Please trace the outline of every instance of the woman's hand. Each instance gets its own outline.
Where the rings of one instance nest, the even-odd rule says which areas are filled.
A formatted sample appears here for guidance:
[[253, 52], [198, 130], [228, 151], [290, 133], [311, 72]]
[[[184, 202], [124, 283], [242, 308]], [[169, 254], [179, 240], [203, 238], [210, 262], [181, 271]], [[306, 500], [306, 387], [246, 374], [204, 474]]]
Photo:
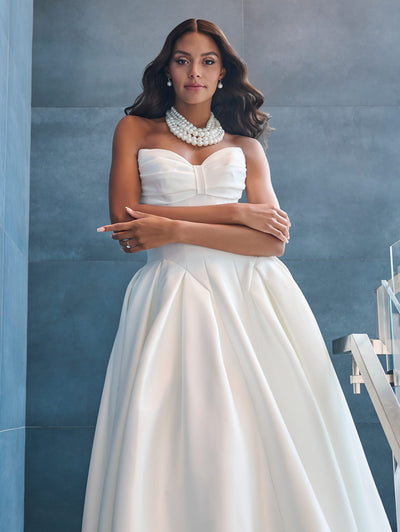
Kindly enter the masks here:
[[135, 253], [142, 250], [159, 247], [172, 242], [176, 242], [175, 237], [176, 222], [168, 218], [148, 214], [126, 208], [127, 212], [133, 219], [132, 221], [116, 223], [103, 226], [97, 229], [98, 232], [113, 232], [112, 237], [114, 240], [118, 240], [122, 247], [122, 250], [128, 253]]
[[291, 225], [289, 218], [286, 212], [278, 208], [271, 204], [239, 203], [238, 206], [239, 210], [238, 223], [259, 231], [270, 234], [282, 241], [288, 243], [290, 238], [289, 229]]

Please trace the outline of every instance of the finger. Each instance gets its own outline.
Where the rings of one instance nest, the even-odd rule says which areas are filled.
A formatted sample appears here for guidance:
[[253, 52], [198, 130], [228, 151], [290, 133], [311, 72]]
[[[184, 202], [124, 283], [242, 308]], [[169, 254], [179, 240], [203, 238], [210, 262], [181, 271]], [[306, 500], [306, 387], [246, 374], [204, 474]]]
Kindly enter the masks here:
[[125, 207], [125, 208], [130, 216], [134, 217], [135, 219], [142, 218], [151, 217], [152, 215], [138, 211], [135, 210], [135, 211], [128, 207]]
[[280, 231], [277, 229], [273, 228], [270, 233], [271, 234], [280, 240], [286, 243], [289, 243], [289, 239]]
[[287, 237], [289, 238], [289, 227], [285, 222], [284, 224], [277, 221], [276, 222], [275, 224], [277, 229], [281, 232]]
[[283, 234], [281, 232], [278, 237], [281, 240], [287, 244], [288, 244], [290, 239]]
[[132, 235], [128, 235], [124, 238], [117, 238], [114, 234], [110, 236], [114, 239], [118, 239], [120, 244], [121, 245], [125, 248], [129, 249], [134, 247], [138, 245], [139, 242], [138, 241], [136, 238], [132, 238]]
[[276, 218], [278, 221], [286, 226], [290, 226], [290, 221], [286, 213], [281, 214], [281, 213], [277, 211], [276, 214]]
[[290, 227], [289, 226], [286, 222], [284, 223], [280, 222], [282, 221], [275, 220], [271, 222], [268, 222], [266, 225], [267, 228], [268, 226], [276, 228], [283, 233], [287, 235], [289, 234]]
[[143, 247], [138, 244], [136, 244], [136, 245], [128, 247], [122, 247], [121, 250], [127, 253], [135, 253], [145, 248], [143, 248]]
[[126, 241], [130, 239], [135, 239], [135, 232], [131, 229], [128, 231], [115, 232], [110, 235], [110, 236], [113, 240], [117, 240], [121, 242]]
[[289, 217], [287, 213], [281, 209], [277, 209], [277, 213], [281, 216], [286, 220], [288, 221], [290, 227], [290, 225], [291, 225]]
[[287, 218], [288, 218], [288, 214], [283, 210], [279, 208], [276, 208], [276, 212], [282, 216], [282, 217]]
[[134, 218], [135, 218], [135, 216], [134, 212], [130, 207], [126, 206], [125, 205], [125, 210], [126, 210], [128, 214]]
[[128, 250], [130, 254], [131, 253], [138, 253], [136, 252], [140, 251], [140, 248], [139, 250], [137, 245], [133, 247], [132, 247]]
[[139, 245], [136, 243], [131, 242], [127, 241], [122, 241], [124, 242], [121, 242], [122, 247], [121, 248], [123, 251], [130, 252]]
[[128, 253], [128, 254], [137, 252], [136, 248], [127, 248], [121, 247], [120, 250], [126, 253]]
[[288, 220], [276, 214], [272, 218], [268, 217], [264, 222], [262, 230], [267, 233], [272, 233], [272, 231], [277, 229], [281, 232], [287, 236], [289, 235], [289, 227]]
[[283, 218], [282, 217], [277, 215], [272, 219], [265, 222], [266, 227], [270, 226], [271, 227], [276, 227], [285, 234], [288, 235], [289, 233], [290, 228], [290, 224], [288, 220]]
[[121, 241], [126, 240], [127, 240], [133, 235], [127, 233], [126, 231], [122, 231], [120, 232], [115, 232], [111, 235], [110, 235], [112, 239]]
[[122, 223], [118, 223], [107, 225], [102, 226], [98, 228], [97, 227], [97, 232], [107, 232], [114, 231], [116, 232], [125, 230], [130, 227], [131, 222], [120, 222]]

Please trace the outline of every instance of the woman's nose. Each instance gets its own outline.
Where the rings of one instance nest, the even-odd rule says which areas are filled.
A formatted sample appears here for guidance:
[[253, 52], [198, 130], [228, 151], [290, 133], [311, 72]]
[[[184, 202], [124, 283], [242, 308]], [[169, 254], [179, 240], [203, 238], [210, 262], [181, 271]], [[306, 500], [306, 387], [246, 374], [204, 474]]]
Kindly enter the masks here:
[[194, 78], [200, 76], [199, 68], [197, 64], [192, 63], [188, 73], [190, 75], [188, 76]]

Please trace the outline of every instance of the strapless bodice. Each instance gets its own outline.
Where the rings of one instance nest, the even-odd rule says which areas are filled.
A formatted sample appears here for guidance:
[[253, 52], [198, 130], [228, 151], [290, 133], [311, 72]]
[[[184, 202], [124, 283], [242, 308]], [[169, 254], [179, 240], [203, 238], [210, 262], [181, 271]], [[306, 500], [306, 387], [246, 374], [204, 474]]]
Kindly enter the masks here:
[[193, 165], [182, 156], [170, 150], [157, 148], [149, 149], [140, 149], [138, 153], [138, 162], [141, 184], [141, 202], [145, 204], [160, 205], [207, 205], [238, 202], [245, 187], [246, 171], [246, 163], [243, 151], [240, 147], [225, 147], [213, 153], [205, 159], [201, 165]]

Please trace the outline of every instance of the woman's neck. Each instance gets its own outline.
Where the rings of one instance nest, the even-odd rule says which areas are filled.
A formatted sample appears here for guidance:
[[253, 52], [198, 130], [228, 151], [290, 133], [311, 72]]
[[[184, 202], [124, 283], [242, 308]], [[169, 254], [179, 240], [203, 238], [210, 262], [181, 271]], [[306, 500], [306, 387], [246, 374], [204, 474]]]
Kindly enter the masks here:
[[206, 126], [211, 114], [211, 108], [209, 102], [202, 104], [190, 105], [179, 102], [174, 104], [177, 111], [183, 116], [192, 124], [197, 127], [202, 128]]

